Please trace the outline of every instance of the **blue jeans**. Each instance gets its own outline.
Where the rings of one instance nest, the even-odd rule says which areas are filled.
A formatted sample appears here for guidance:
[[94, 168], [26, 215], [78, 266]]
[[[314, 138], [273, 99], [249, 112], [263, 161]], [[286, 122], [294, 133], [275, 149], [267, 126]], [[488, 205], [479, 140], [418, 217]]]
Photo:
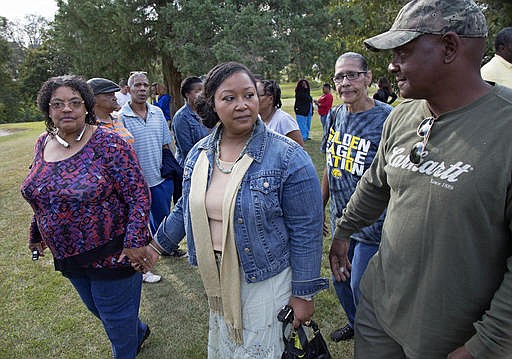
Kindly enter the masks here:
[[171, 206], [171, 202], [174, 189], [174, 184], [172, 179], [166, 179], [158, 185], [150, 187], [151, 195], [150, 225], [150, 227], [152, 234], [155, 234], [160, 224], [167, 215], [169, 215]]
[[350, 282], [336, 282], [333, 276], [333, 285], [336, 291], [339, 301], [345, 312], [351, 327], [354, 328], [354, 323], [357, 303], [358, 304], [360, 295], [359, 284], [369, 261], [377, 251], [379, 247], [379, 243], [373, 244], [369, 244], [351, 239], [348, 256], [353, 268], [350, 273]]
[[127, 278], [111, 280], [98, 280], [87, 278], [68, 278], [75, 288], [86, 306], [94, 315], [100, 319], [111, 343], [113, 355], [114, 359], [131, 359], [135, 358], [138, 346], [142, 340], [147, 329], [147, 325], [142, 322], [138, 316], [140, 303], [142, 283], [142, 277], [141, 273], [137, 273]]
[[310, 128], [311, 122], [311, 116], [307, 116], [299, 115], [297, 113], [296, 118], [303, 140], [306, 141], [309, 137]]
[[325, 115], [320, 115], [320, 118], [322, 126], [323, 132], [325, 132], [325, 126], [328, 114], [327, 116], [327, 114]]

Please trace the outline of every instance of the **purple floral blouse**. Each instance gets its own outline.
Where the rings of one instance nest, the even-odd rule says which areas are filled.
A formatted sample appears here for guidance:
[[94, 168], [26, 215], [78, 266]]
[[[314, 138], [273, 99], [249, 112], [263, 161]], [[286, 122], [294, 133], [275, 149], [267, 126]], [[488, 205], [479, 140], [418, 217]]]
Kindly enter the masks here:
[[[117, 134], [108, 129], [98, 127], [87, 144], [77, 153], [71, 157], [57, 162], [46, 162], [43, 157], [44, 145], [48, 135], [44, 133], [38, 139], [35, 146], [34, 160], [27, 175], [21, 186], [21, 193], [34, 210], [30, 233], [30, 242], [34, 243], [43, 241], [50, 249], [56, 260], [81, 255], [102, 246], [115, 239], [122, 238], [124, 248], [140, 247], [146, 245], [150, 239], [148, 226], [150, 203], [150, 193], [134, 152], [130, 145]], [[125, 260], [118, 264], [117, 259], [122, 249], [117, 252], [88, 264], [84, 268], [101, 269], [125, 267], [129, 263]]]

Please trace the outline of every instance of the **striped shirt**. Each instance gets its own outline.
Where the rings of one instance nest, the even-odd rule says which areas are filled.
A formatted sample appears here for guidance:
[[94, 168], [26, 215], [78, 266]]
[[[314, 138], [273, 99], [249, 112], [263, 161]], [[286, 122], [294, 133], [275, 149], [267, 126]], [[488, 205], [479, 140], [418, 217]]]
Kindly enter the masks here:
[[134, 138], [129, 131], [125, 128], [118, 115], [110, 115], [112, 122], [110, 123], [104, 122], [97, 118], [97, 124], [104, 127], [112, 130], [117, 133], [127, 142], [132, 146], [134, 142]]
[[133, 147], [137, 155], [141, 169], [150, 188], [158, 185], [164, 181], [164, 179], [159, 172], [162, 164], [162, 146], [166, 144], [170, 144], [172, 140], [170, 131], [166, 120], [160, 108], [146, 103], [147, 109], [147, 116], [146, 121], [133, 112], [129, 102], [122, 107], [120, 116], [124, 125], [133, 136], [135, 140]]

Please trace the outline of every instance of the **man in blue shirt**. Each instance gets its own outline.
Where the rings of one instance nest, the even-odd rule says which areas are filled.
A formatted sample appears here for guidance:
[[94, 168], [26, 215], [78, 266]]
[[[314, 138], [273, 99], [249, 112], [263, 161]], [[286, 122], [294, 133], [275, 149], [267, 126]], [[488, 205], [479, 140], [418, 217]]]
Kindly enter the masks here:
[[[160, 171], [162, 164], [162, 148], [168, 148], [172, 140], [170, 131], [167, 122], [161, 109], [157, 107], [147, 103], [149, 86], [149, 82], [145, 73], [139, 72], [132, 74], [127, 82], [130, 87], [131, 100], [121, 108], [121, 118], [125, 127], [129, 130], [135, 140], [133, 147], [137, 155], [140, 165], [151, 191], [151, 197], [150, 226], [152, 233], [155, 233], [163, 219], [170, 213], [171, 202], [174, 188], [173, 180], [169, 178], [163, 178]], [[183, 257], [183, 252], [176, 250], [171, 255]]]

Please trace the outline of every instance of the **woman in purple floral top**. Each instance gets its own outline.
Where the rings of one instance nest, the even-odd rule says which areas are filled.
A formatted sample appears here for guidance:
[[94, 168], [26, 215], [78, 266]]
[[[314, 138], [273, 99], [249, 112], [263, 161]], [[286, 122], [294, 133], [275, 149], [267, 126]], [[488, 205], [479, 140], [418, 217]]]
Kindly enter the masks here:
[[49, 248], [53, 255], [55, 268], [70, 280], [89, 310], [101, 320], [111, 342], [114, 358], [134, 358], [140, 347], [149, 334], [149, 327], [138, 318], [141, 290], [142, 276], [132, 268], [148, 271], [159, 255], [147, 245], [150, 240], [148, 225], [150, 202], [149, 190], [131, 146], [112, 130], [95, 126], [94, 97], [86, 81], [74, 76], [64, 76], [50, 79], [43, 84], [38, 96], [38, 104], [46, 119], [46, 132], [39, 137], [35, 146], [34, 160], [21, 187], [22, 194], [34, 210], [30, 231], [29, 249], [42, 256], [45, 247]]

